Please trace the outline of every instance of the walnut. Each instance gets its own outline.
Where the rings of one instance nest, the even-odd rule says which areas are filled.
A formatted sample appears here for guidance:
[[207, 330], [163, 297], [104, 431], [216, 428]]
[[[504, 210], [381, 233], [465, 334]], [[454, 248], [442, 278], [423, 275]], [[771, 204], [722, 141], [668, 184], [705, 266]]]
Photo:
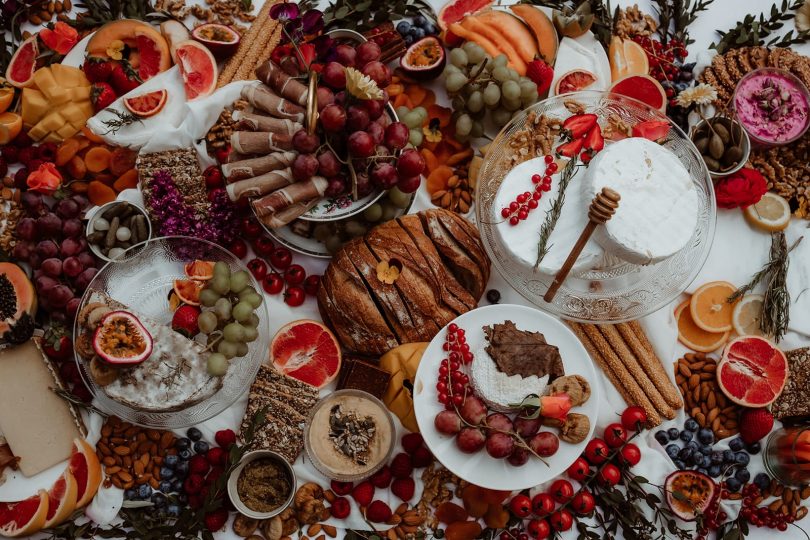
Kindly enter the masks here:
[[588, 435], [590, 428], [590, 422], [588, 416], [577, 413], [569, 413], [560, 429], [560, 439], [571, 444], [576, 444], [583, 441]]
[[615, 21], [614, 33], [623, 38], [629, 38], [636, 35], [643, 36], [649, 36], [655, 32], [658, 26], [656, 20], [650, 15], [642, 12], [636, 4], [632, 6], [624, 9], [620, 9]]

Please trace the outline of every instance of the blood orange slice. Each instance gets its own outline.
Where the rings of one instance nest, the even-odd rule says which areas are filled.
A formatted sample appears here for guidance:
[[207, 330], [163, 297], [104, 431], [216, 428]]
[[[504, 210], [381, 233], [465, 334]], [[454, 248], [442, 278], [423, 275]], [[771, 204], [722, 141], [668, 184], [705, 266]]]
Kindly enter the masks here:
[[563, 74], [557, 82], [555, 89], [555, 95], [577, 91], [585, 89], [594, 83], [598, 78], [592, 73], [583, 69], [576, 69]]
[[45, 522], [49, 502], [48, 493], [44, 490], [40, 490], [38, 494], [21, 501], [0, 503], [0, 536], [17, 537], [30, 535], [40, 531]]
[[773, 402], [783, 390], [788, 376], [788, 367], [785, 355], [767, 339], [756, 336], [741, 336], [728, 343], [723, 352], [723, 357], [717, 367], [717, 379], [721, 389], [729, 399], [740, 405], [747, 407], [764, 407]]
[[182, 302], [187, 304], [196, 306], [199, 305], [199, 300], [200, 292], [204, 286], [203, 282], [187, 279], [189, 280], [175, 280], [172, 288]]
[[216, 87], [217, 77], [217, 66], [216, 61], [211, 53], [204, 45], [192, 40], [179, 43], [176, 48], [177, 62], [183, 79], [186, 96], [189, 101], [211, 94]]
[[36, 66], [36, 60], [38, 55], [37, 34], [34, 34], [22, 43], [12, 57], [6, 71], [6, 78], [11, 85], [20, 88], [30, 86], [33, 82], [33, 76]]
[[185, 273], [190, 279], [198, 281], [205, 281], [209, 280], [213, 277], [215, 262], [200, 260], [196, 260], [185, 265], [184, 269]]
[[53, 484], [48, 493], [49, 501], [48, 510], [43, 528], [49, 528], [57, 525], [68, 519], [76, 507], [77, 497], [77, 483], [69, 469]]
[[161, 111], [167, 101], [168, 93], [165, 89], [159, 90], [125, 99], [124, 104], [127, 109], [134, 114], [140, 117], [149, 117], [154, 115]]
[[281, 328], [273, 338], [270, 349], [273, 366], [280, 372], [317, 388], [322, 388], [336, 377], [340, 369], [341, 361], [340, 347], [332, 332], [319, 322], [311, 320], [296, 320]]
[[73, 451], [68, 464], [68, 468], [70, 472], [75, 479], [77, 484], [77, 498], [76, 507], [80, 508], [88, 504], [94, 497], [101, 483], [102, 469], [96, 453], [93, 447], [86, 441], [82, 439], [74, 439]]
[[660, 83], [649, 75], [640, 75], [636, 74], [624, 77], [615, 82], [610, 88], [610, 92], [633, 98], [643, 102], [655, 109], [665, 112], [667, 103], [666, 93]]

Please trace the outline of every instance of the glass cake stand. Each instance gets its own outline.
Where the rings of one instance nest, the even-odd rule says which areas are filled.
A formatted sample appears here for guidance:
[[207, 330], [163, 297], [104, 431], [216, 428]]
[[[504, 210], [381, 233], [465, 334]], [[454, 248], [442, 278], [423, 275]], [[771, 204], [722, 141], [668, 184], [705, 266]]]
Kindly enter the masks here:
[[[476, 191], [476, 216], [483, 243], [493, 263], [507, 282], [529, 301], [548, 313], [577, 322], [619, 323], [644, 317], [667, 305], [685, 290], [697, 275], [707, 258], [715, 232], [716, 206], [712, 182], [707, 168], [696, 148], [683, 131], [660, 112], [637, 100], [606, 92], [582, 91], [553, 97], [537, 103], [518, 114], [501, 131], [491, 145], [480, 170], [478, 187]], [[571, 272], [550, 304], [542, 298], [555, 276], [537, 270], [513, 255], [498, 233], [496, 224], [503, 219], [495, 202], [499, 188], [512, 167], [510, 157], [513, 152], [507, 142], [512, 135], [528, 126], [527, 114], [534, 112], [563, 120], [573, 114], [565, 105], [575, 101], [588, 113], [595, 113], [604, 129], [610, 115], [630, 126], [649, 120], [667, 121], [671, 129], [661, 144], [675, 154], [689, 173], [698, 195], [698, 215], [697, 224], [687, 245], [672, 256], [656, 264], [640, 265], [625, 262], [615, 257], [607, 257], [599, 268]], [[576, 189], [583, 172], [579, 171], [568, 189]]]

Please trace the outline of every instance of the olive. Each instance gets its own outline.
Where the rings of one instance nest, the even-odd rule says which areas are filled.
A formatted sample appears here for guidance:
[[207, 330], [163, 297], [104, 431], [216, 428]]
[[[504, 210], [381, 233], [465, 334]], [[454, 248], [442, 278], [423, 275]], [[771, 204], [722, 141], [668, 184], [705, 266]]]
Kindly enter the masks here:
[[715, 171], [715, 172], [719, 171], [720, 166], [718, 161], [710, 156], [706, 155], [702, 155], [703, 159], [707, 166], [710, 171]]
[[720, 158], [723, 154], [725, 150], [725, 146], [722, 140], [717, 134], [713, 134], [710, 139], [708, 147], [709, 155], [716, 160]]

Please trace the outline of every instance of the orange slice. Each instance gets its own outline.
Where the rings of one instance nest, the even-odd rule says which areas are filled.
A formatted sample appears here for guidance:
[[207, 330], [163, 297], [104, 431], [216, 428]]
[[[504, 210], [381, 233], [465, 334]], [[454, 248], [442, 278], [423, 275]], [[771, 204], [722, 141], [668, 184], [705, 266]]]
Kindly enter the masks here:
[[740, 299], [736, 304], [733, 311], [732, 322], [734, 330], [739, 336], [751, 335], [767, 337], [760, 327], [764, 297], [758, 294], [749, 294]]
[[7, 111], [13, 100], [15, 93], [13, 88], [9, 87], [0, 87], [0, 113]]
[[705, 331], [717, 333], [726, 332], [732, 329], [733, 310], [736, 302], [728, 302], [728, 298], [736, 291], [736, 287], [731, 283], [723, 281], [715, 281], [704, 284], [693, 293], [690, 302], [690, 311], [692, 319], [697, 326]]
[[199, 305], [199, 295], [204, 286], [204, 282], [192, 280], [193, 279], [185, 279], [183, 280], [175, 280], [173, 286], [173, 290], [182, 302], [187, 304], [196, 306]]
[[687, 347], [697, 352], [702, 352], [706, 353], [711, 352], [721, 347], [727, 342], [730, 332], [728, 331], [719, 333], [707, 332], [696, 325], [689, 310], [690, 300], [686, 300], [675, 309], [675, 317], [678, 330], [678, 340]]
[[214, 262], [201, 260], [196, 260], [190, 263], [187, 263], [184, 267], [185, 274], [191, 279], [197, 281], [206, 281], [211, 279], [214, 274]]
[[155, 91], [125, 99], [124, 104], [129, 111], [138, 116], [144, 118], [152, 116], [161, 111], [167, 100], [168, 92], [164, 89], [160, 89]]
[[22, 117], [16, 113], [8, 112], [0, 113], [0, 145], [5, 145], [12, 141], [20, 133], [23, 124]]
[[611, 77], [614, 82], [628, 75], [644, 75], [648, 74], [649, 68], [649, 63], [646, 52], [639, 44], [629, 39], [624, 39], [615, 35], [611, 41], [608, 53], [611, 70]]

